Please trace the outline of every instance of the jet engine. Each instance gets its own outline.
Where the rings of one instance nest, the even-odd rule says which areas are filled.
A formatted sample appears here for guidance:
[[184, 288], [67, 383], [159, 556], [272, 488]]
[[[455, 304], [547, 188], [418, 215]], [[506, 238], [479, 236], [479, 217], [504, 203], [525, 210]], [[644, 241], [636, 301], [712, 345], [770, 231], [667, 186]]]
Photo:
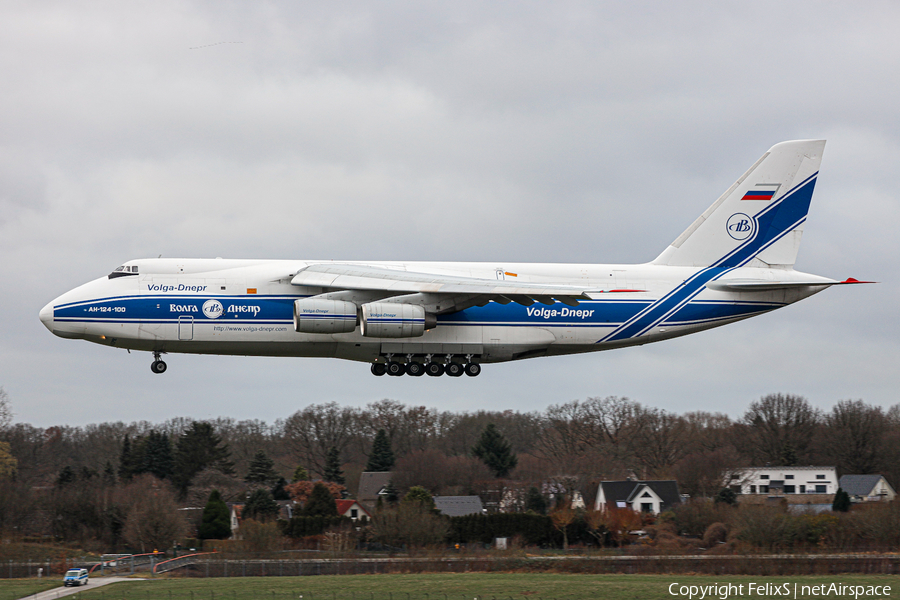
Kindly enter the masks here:
[[294, 327], [297, 332], [325, 334], [354, 332], [357, 322], [357, 306], [351, 302], [324, 299], [308, 298], [294, 301]]
[[426, 312], [422, 306], [398, 303], [376, 302], [361, 305], [361, 326], [362, 334], [367, 337], [392, 338], [421, 337], [426, 329], [430, 329], [436, 326], [436, 316]]

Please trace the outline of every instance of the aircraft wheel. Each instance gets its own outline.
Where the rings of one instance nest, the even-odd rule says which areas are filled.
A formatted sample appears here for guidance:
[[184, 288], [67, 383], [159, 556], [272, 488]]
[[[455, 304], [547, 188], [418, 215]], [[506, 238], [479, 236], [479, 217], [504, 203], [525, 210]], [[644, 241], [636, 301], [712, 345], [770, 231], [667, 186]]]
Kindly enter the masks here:
[[386, 372], [386, 365], [383, 363], [372, 363], [371, 367], [371, 371], [373, 375], [378, 376], [383, 376]]
[[156, 360], [151, 363], [151, 371], [157, 374], [161, 374], [165, 372], [167, 368], [167, 366], [165, 362], [161, 360]]
[[422, 364], [417, 362], [412, 361], [406, 364], [406, 373], [411, 376], [416, 377], [420, 376], [424, 374], [424, 368]]
[[476, 363], [470, 363], [465, 366], [465, 371], [466, 375], [473, 377], [478, 376], [481, 372], [481, 366]]
[[446, 365], [445, 370], [446, 374], [452, 377], [458, 377], [462, 375], [463, 371], [463, 366], [460, 364], [455, 362], [451, 362]]
[[442, 364], [434, 362], [430, 362], [425, 365], [425, 372], [430, 376], [435, 377], [443, 375], [444, 371], [444, 367]]
[[396, 362], [390, 362], [386, 367], [386, 373], [391, 376], [402, 376], [405, 371], [403, 364]]

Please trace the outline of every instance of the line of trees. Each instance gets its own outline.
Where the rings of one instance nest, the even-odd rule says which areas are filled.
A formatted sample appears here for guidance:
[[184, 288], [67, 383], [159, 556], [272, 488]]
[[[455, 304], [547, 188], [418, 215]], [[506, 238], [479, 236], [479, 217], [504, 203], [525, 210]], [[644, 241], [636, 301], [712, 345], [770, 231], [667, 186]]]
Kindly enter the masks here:
[[204, 421], [176, 418], [160, 423], [138, 422], [40, 428], [12, 421], [8, 398], [2, 393], [0, 404], [0, 489], [0, 530], [53, 534], [68, 539], [102, 539], [107, 545], [124, 541], [130, 503], [114, 496], [135, 485], [151, 486], [179, 506], [203, 509], [213, 489], [226, 501], [245, 501], [254, 490], [265, 488], [273, 497], [288, 498], [287, 489], [301, 481], [322, 479], [344, 487], [352, 498], [363, 470], [391, 470], [396, 493], [401, 496], [417, 485], [436, 495], [478, 494], [489, 500], [499, 489], [516, 490], [521, 501], [511, 509], [540, 506], [539, 497], [549, 483], [568, 492], [579, 490], [590, 506], [600, 481], [634, 476], [644, 479], [677, 479], [682, 492], [695, 497], [712, 497], [722, 486], [722, 473], [729, 468], [765, 465], [836, 465], [840, 474], [882, 473], [896, 489], [900, 480], [900, 404], [886, 410], [859, 400], [843, 400], [823, 412], [798, 395], [773, 394], [752, 402], [739, 418], [699, 411], [677, 414], [619, 397], [591, 398], [556, 404], [535, 412], [494, 411], [452, 412], [382, 400], [360, 408], [331, 403], [309, 405], [274, 423], [224, 418]]

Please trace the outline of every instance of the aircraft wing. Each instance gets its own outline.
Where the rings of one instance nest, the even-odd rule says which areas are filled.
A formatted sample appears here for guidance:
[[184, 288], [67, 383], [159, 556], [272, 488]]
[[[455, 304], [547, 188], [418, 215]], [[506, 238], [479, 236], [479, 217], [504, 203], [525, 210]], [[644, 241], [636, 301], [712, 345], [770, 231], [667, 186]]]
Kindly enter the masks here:
[[486, 296], [485, 300], [496, 299], [504, 303], [512, 301], [527, 305], [537, 302], [552, 304], [554, 299], [571, 306], [577, 305], [579, 300], [589, 300], [588, 289], [580, 286], [509, 281], [414, 272], [377, 266], [342, 263], [320, 263], [311, 265], [297, 272], [291, 281], [292, 285], [319, 287], [340, 290], [355, 290], [382, 291], [400, 295], [413, 293]]

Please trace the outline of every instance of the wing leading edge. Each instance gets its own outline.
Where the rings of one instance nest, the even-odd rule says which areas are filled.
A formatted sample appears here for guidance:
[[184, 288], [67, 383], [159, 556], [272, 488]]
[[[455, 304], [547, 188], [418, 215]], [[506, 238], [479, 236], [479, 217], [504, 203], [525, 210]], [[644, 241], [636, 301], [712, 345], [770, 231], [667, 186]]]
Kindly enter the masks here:
[[506, 304], [511, 301], [528, 306], [537, 302], [548, 304], [558, 301], [570, 306], [577, 306], [580, 300], [590, 300], [589, 292], [601, 292], [577, 286], [554, 284], [529, 283], [405, 271], [377, 266], [342, 263], [322, 263], [310, 265], [296, 273], [291, 281], [292, 285], [326, 288], [333, 290], [345, 290], [383, 292], [388, 295], [425, 294], [478, 296], [481, 304], [493, 300]]

